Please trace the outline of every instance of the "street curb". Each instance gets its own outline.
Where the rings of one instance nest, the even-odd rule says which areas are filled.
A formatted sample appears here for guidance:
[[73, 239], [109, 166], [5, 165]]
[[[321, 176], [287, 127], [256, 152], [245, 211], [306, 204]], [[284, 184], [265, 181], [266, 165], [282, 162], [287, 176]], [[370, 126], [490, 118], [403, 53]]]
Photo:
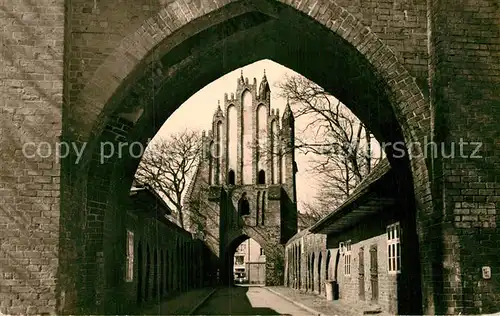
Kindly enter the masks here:
[[306, 310], [311, 313], [318, 316], [333, 316], [331, 315], [327, 315], [320, 312], [301, 303], [297, 302], [286, 296], [276, 291], [266, 287], [264, 287], [265, 289], [282, 298], [301, 308]]
[[187, 315], [193, 315], [193, 313], [203, 305], [209, 298], [212, 294], [216, 292], [217, 288], [213, 288], [211, 292], [202, 299], [195, 307], [191, 309]]

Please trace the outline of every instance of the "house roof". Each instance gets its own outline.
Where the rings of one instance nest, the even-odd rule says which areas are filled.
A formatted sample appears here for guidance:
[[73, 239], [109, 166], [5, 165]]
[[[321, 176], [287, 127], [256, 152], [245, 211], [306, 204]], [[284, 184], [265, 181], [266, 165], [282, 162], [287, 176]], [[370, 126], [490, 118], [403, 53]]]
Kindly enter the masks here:
[[312, 233], [329, 234], [334, 234], [339, 233], [355, 225], [368, 216], [378, 213], [385, 207], [396, 203], [393, 194], [395, 190], [394, 174], [386, 158], [376, 165], [372, 172], [357, 186], [355, 190], [342, 205], [309, 228]]
[[165, 215], [172, 215], [172, 210], [165, 201], [152, 187], [147, 184], [144, 184], [135, 179], [134, 178], [129, 194], [129, 196], [143, 203], [147, 202], [151, 203], [151, 199], [156, 202], [154, 203], [164, 211]]

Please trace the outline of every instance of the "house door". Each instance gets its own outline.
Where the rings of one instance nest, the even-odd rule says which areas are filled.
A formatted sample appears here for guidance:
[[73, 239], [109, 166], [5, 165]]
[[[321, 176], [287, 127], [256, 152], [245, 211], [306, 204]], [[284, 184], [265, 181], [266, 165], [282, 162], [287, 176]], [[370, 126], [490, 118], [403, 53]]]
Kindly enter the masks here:
[[372, 301], [377, 301], [378, 299], [378, 272], [377, 251], [377, 246], [373, 245], [370, 250], [370, 271], [371, 283]]
[[359, 251], [359, 258], [358, 256], [359, 267], [358, 271], [359, 271], [358, 281], [359, 285], [359, 299], [361, 300], [365, 300], [365, 290], [364, 261], [364, 248], [361, 247]]

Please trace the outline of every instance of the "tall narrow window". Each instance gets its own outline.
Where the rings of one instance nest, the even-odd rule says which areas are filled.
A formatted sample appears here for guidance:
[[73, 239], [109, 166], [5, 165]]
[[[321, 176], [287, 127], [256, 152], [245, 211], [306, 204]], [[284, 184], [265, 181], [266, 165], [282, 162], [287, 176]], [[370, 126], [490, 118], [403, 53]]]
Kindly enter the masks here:
[[238, 123], [237, 125], [238, 117], [238, 111], [234, 105], [230, 105], [227, 109], [227, 122], [226, 129], [227, 141], [226, 149], [227, 155], [227, 170], [237, 170], [238, 166], [238, 160], [237, 162], [238, 152]]
[[214, 160], [215, 166], [214, 171], [213, 182], [218, 185], [218, 184], [222, 183], [221, 180], [222, 177], [221, 172], [221, 167], [222, 145], [222, 123], [223, 122], [219, 121], [216, 126], [216, 140], [215, 157], [211, 157], [216, 160]]
[[242, 216], [251, 214], [250, 213], [250, 208], [246, 192], [244, 192], [241, 197], [238, 204], [239, 214]]
[[258, 176], [258, 184], [265, 184], [265, 172], [264, 170], [260, 170]]
[[134, 235], [132, 231], [127, 230], [127, 242], [126, 263], [126, 281], [129, 282], [133, 281], [133, 277], [134, 257]]
[[271, 180], [273, 184], [275, 184], [279, 183], [279, 175], [280, 171], [279, 160], [278, 154], [279, 156], [279, 145], [278, 147], [279, 142], [278, 133], [277, 120], [273, 120], [271, 124], [271, 158], [270, 156], [271, 162]]
[[266, 196], [266, 192], [263, 192], [262, 195], [261, 213], [261, 225], [265, 225], [265, 206]]
[[345, 242], [344, 264], [344, 273], [346, 276], [350, 276], [351, 272], [351, 242], [350, 240]]
[[230, 170], [228, 174], [228, 184], [231, 185], [235, 185], [235, 174], [234, 170]]
[[387, 236], [388, 258], [388, 271], [391, 273], [401, 273], [401, 254], [400, 237], [401, 231], [399, 222], [398, 222], [391, 225], [387, 226]]
[[252, 147], [253, 132], [254, 130], [252, 125], [253, 119], [253, 115], [255, 115], [252, 110], [253, 101], [252, 98], [252, 93], [248, 90], [242, 93], [241, 102], [241, 153], [242, 173], [241, 175], [243, 184], [252, 184], [253, 156], [253, 145]]
[[257, 170], [267, 170], [268, 162], [267, 156], [268, 152], [268, 114], [268, 109], [265, 105], [261, 104], [257, 107], [256, 124], [256, 139], [257, 143], [255, 147], [254, 157], [257, 159]]
[[208, 154], [209, 166], [209, 185], [211, 185], [215, 182], [213, 181], [214, 177], [214, 173], [215, 175], [216, 173], [215, 169], [213, 165], [214, 156], [212, 153], [212, 149], [215, 143], [211, 142], [210, 143], [208, 151], [210, 153]]
[[256, 226], [260, 225], [259, 224], [260, 218], [260, 204], [261, 192], [259, 191], [257, 192], [256, 207]]
[[286, 148], [283, 146], [280, 156], [281, 169], [280, 176], [281, 183], [284, 184], [286, 183], [286, 166], [285, 168], [287, 162], [286, 153]]

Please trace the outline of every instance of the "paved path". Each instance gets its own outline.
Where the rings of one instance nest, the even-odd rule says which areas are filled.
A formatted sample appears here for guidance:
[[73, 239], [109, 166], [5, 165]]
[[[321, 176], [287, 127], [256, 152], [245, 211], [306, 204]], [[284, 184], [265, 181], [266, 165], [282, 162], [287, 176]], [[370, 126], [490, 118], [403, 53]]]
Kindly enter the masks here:
[[282, 315], [305, 316], [312, 316], [313, 314], [293, 304], [287, 300], [269, 291], [265, 287], [252, 286], [247, 287], [234, 287], [222, 288], [218, 290], [203, 304], [194, 313], [194, 315]]
[[282, 286], [274, 286], [266, 288], [270, 291], [302, 307], [314, 312], [314, 315], [327, 316], [362, 316], [366, 312], [375, 313], [376, 316], [389, 316], [390, 314], [381, 311], [378, 306], [372, 305], [364, 301], [359, 301], [354, 304], [343, 302], [338, 300], [332, 301], [327, 301], [324, 297], [310, 293], [306, 293], [290, 288]]
[[189, 315], [199, 302], [201, 302], [209, 295], [213, 292], [214, 288], [203, 288], [194, 290], [188, 292], [180, 293], [171, 297], [164, 301], [160, 304], [155, 306], [151, 306], [144, 311], [139, 314], [144, 315]]

